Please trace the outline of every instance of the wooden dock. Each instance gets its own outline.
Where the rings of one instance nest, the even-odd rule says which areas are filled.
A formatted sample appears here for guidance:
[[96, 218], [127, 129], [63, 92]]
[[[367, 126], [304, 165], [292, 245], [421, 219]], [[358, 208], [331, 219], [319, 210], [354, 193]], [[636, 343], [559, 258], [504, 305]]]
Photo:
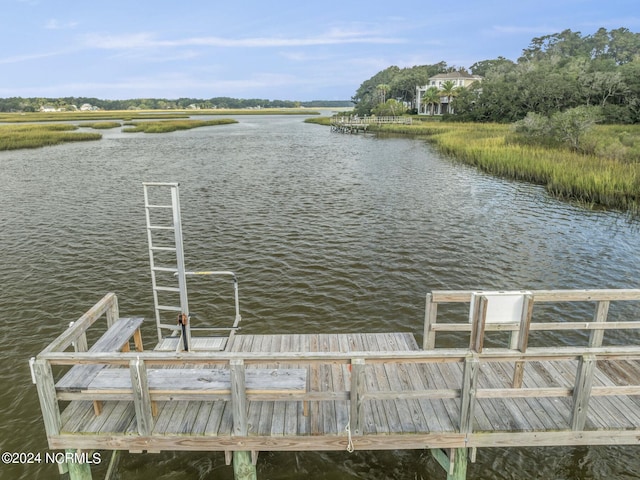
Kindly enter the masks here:
[[[640, 323], [633, 318], [607, 320], [610, 303], [640, 303], [640, 290], [517, 291], [506, 320], [496, 306], [502, 297], [484, 292], [434, 292], [428, 293], [422, 345], [417, 342], [413, 332], [321, 334], [232, 335], [224, 350], [183, 352], [152, 350], [142, 351], [135, 322], [120, 320], [115, 295], [109, 293], [32, 361], [50, 449], [139, 451], [224, 451], [228, 461], [240, 462], [233, 452], [251, 452], [246, 455], [255, 466], [260, 451], [361, 450], [430, 449], [452, 480], [465, 478], [468, 459], [474, 460], [477, 448], [585, 445], [638, 445], [640, 441], [640, 347], [636, 333]], [[568, 322], [560, 316], [536, 320], [536, 306], [546, 304], [566, 305], [576, 302], [593, 305], [593, 315], [579, 322]], [[542, 330], [548, 332], [587, 331], [585, 345], [568, 346], [562, 343], [529, 348], [529, 337]], [[106, 315], [106, 340], [87, 345], [85, 332]], [[468, 304], [469, 318], [436, 320], [450, 304]], [[437, 347], [440, 332], [457, 335], [466, 345], [455, 348]], [[73, 387], [71, 370], [86, 369], [93, 377]], [[509, 337], [504, 346], [484, 347], [495, 334]], [[614, 332], [623, 332], [612, 345], [606, 341]], [[127, 324], [126, 347], [118, 334]], [[236, 473], [237, 478], [256, 478], [254, 474]], [[138, 351], [128, 351], [130, 338]]]
[[333, 132], [353, 134], [356, 133], [366, 133], [367, 129], [372, 125], [393, 124], [412, 125], [412, 118], [407, 116], [373, 116], [360, 117], [356, 115], [347, 116], [341, 115], [334, 115], [331, 119], [330, 125]]

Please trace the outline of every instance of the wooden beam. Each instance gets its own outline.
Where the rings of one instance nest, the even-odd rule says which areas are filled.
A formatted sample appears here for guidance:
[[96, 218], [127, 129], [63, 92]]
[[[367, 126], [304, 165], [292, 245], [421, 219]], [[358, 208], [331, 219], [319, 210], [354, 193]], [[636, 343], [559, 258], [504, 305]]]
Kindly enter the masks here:
[[[521, 352], [525, 352], [528, 345], [529, 334], [533, 311], [534, 302], [533, 295], [527, 293], [524, 297], [523, 308], [519, 328], [517, 335], [516, 336], [515, 331], [512, 335], [512, 343], [511, 348], [515, 348]], [[525, 362], [521, 361], [516, 361], [514, 367], [514, 373], [512, 381], [512, 386], [515, 388], [519, 388], [522, 386], [524, 375]]]
[[41, 353], [42, 354], [49, 352], [61, 352], [65, 350], [100, 317], [108, 311], [113, 311], [113, 304], [118, 301], [115, 293], [108, 293], [89, 310], [77, 320], [72, 325], [45, 348]]
[[571, 426], [572, 430], [576, 431], [583, 430], [587, 416], [594, 374], [596, 366], [596, 361], [593, 355], [587, 354], [582, 356], [579, 362], [576, 377], [573, 395], [573, 408]]
[[[130, 360], [139, 358], [149, 365], [214, 364], [224, 364], [233, 359], [241, 359], [247, 364], [276, 363], [280, 362], [291, 364], [301, 363], [308, 364], [338, 363], [349, 364], [352, 358], [363, 358], [369, 363], [408, 362], [420, 363], [463, 362], [468, 352], [468, 348], [439, 348], [434, 350], [368, 351], [330, 352], [201, 352], [189, 352], [185, 353], [148, 351], [127, 353], [119, 352], [110, 353], [92, 352], [77, 353], [73, 352], [57, 352], [37, 355], [38, 357], [49, 361], [51, 365], [97, 364], [128, 365]], [[499, 348], [484, 348], [481, 357], [489, 361], [540, 360], [557, 360], [579, 358], [585, 351], [585, 347], [529, 347], [525, 353]], [[640, 348], [636, 346], [608, 346], [589, 349], [589, 353], [596, 355], [600, 359], [624, 359], [635, 360], [640, 359]]]
[[488, 302], [488, 298], [483, 295], [475, 296], [475, 301], [471, 307], [472, 309], [471, 314], [472, 326], [470, 344], [470, 349], [478, 353], [481, 353], [483, 349]]
[[474, 354], [469, 354], [465, 361], [463, 373], [463, 381], [461, 391], [460, 416], [459, 423], [460, 432], [466, 434], [472, 432], [477, 389], [477, 379], [479, 371], [479, 361], [478, 356]]
[[149, 391], [146, 366], [143, 360], [136, 359], [130, 361], [130, 372], [138, 432], [141, 436], [146, 436], [150, 435], [153, 429], [153, 418], [151, 401]]
[[[576, 290], [539, 290], [531, 291], [534, 297], [536, 302], [560, 302], [614, 300], [640, 300], [640, 289], [578, 289]], [[443, 291], [431, 291], [433, 301], [437, 303], [461, 303], [470, 302], [473, 291]]]
[[[49, 438], [49, 449], [84, 448], [104, 450], [106, 446], [113, 449], [135, 451], [233, 451], [242, 449], [248, 451], [254, 450], [267, 451], [345, 451], [348, 442], [344, 435], [269, 436], [222, 437], [170, 435], [143, 437], [136, 435], [124, 435], [96, 434], [86, 435], [62, 434]], [[356, 450], [397, 450], [441, 448], [470, 448], [543, 447], [563, 445], [572, 446], [607, 445], [629, 445], [640, 446], [640, 429], [625, 430], [548, 431], [520, 432], [503, 431], [484, 433], [475, 432], [465, 435], [458, 432], [449, 433], [399, 434], [370, 435], [354, 436], [352, 440]]]
[[46, 432], [48, 437], [59, 435], [61, 426], [61, 417], [55, 389], [54, 379], [51, 366], [46, 360], [36, 358], [33, 365], [35, 379]]
[[[232, 359], [229, 363], [230, 372], [231, 394], [231, 402], [233, 423], [233, 427], [232, 431], [234, 436], [246, 436], [248, 432], [247, 405], [245, 367], [243, 359]], [[248, 450], [233, 452], [233, 467], [235, 480], [257, 480], [257, 472], [255, 464], [252, 461], [252, 453]]]
[[426, 295], [425, 317], [423, 335], [423, 350], [431, 350], [435, 348], [436, 333], [434, 328], [437, 320], [437, 303], [433, 302], [431, 292]]
[[352, 369], [351, 372], [350, 409], [350, 426], [351, 432], [355, 435], [361, 435], [363, 431], [364, 411], [363, 397], [365, 385], [365, 360], [360, 358], [354, 358], [351, 362]]
[[[598, 301], [594, 314], [593, 322], [598, 323], [605, 323], [607, 319], [610, 302], [608, 301]], [[589, 347], [600, 347], [602, 344], [604, 336], [604, 330], [594, 330], [590, 332]]]
[[246, 381], [245, 376], [245, 368], [244, 361], [240, 359], [234, 359], [229, 362], [230, 372], [231, 397], [233, 424], [233, 434], [240, 436], [247, 435], [248, 430], [247, 413]]
[[[306, 451], [345, 451], [349, 441], [345, 435], [261, 436], [247, 436], [243, 437], [229, 436], [187, 436], [178, 434], [155, 435], [148, 437], [141, 437], [137, 435], [123, 435], [101, 434], [89, 435], [64, 434], [51, 438], [51, 449], [70, 448], [88, 448], [103, 449], [107, 446], [113, 449], [133, 451], [230, 451]], [[444, 433], [364, 435], [351, 437], [356, 450], [390, 450], [440, 448], [461, 448], [466, 446], [467, 436], [458, 432]], [[634, 435], [639, 436], [637, 430]]]

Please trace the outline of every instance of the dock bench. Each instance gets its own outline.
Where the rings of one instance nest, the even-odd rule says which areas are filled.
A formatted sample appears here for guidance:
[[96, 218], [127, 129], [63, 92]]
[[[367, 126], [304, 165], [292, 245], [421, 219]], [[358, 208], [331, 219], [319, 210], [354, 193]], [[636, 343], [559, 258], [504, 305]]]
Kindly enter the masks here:
[[[226, 399], [230, 398], [231, 392], [230, 370], [223, 368], [147, 368], [147, 379], [151, 397], [155, 400], [193, 400]], [[263, 399], [286, 395], [288, 399], [306, 393], [307, 369], [274, 368], [270, 369], [258, 368], [246, 368], [245, 373], [246, 394], [250, 398]], [[84, 393], [96, 398], [107, 394], [107, 399], [114, 395], [132, 395], [131, 377], [129, 369], [107, 369], [100, 371], [90, 383]]]
[[[152, 403], [152, 413], [155, 417], [157, 413], [156, 401], [198, 400], [231, 400], [231, 371], [225, 368], [148, 368], [146, 371], [149, 396]], [[273, 368], [246, 368], [245, 373], [245, 392], [248, 400], [287, 400], [303, 399], [307, 392], [307, 369]], [[133, 400], [134, 394], [132, 386], [130, 369], [125, 368], [104, 369], [97, 373], [82, 393], [87, 398], [95, 401], [106, 400]]]
[[[158, 417], [157, 401], [198, 401], [215, 400], [232, 401], [231, 371], [226, 368], [147, 368], [146, 379], [152, 417]], [[267, 401], [280, 401], [303, 400], [304, 411], [307, 416], [308, 406], [306, 399], [308, 388], [307, 368], [247, 368], [244, 372], [245, 394], [246, 400]], [[135, 401], [135, 393], [132, 384], [131, 368], [106, 368], [97, 372], [82, 391], [65, 395], [70, 398], [93, 401], [96, 416], [102, 414], [102, 401]]]
[[[105, 353], [123, 351], [129, 351], [129, 342], [133, 337], [136, 350], [143, 351], [142, 336], [141, 338], [140, 327], [143, 321], [142, 317], [134, 317], [132, 318], [121, 318], [115, 321], [111, 327], [88, 349], [88, 352]], [[87, 365], [74, 365], [55, 385], [56, 390], [60, 399], [68, 399], [68, 395], [86, 390], [91, 382], [97, 374], [106, 369], [106, 365], [94, 364]], [[94, 409], [98, 415], [101, 410], [101, 404], [98, 402], [94, 402]]]

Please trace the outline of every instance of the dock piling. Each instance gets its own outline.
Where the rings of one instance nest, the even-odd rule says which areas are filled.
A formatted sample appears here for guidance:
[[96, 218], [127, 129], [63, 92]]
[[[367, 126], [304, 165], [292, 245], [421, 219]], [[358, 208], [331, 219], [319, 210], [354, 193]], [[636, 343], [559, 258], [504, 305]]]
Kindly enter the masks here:
[[66, 449], [66, 458], [73, 458], [76, 460], [67, 461], [69, 480], [92, 480], [91, 467], [89, 463], [85, 462], [81, 462], [75, 457], [81, 456], [79, 450], [73, 449]]
[[457, 449], [448, 449], [448, 454], [445, 450], [439, 449], [431, 449], [431, 454], [446, 472], [447, 474], [447, 480], [465, 480], [466, 478], [467, 465], [468, 461], [467, 456], [467, 449], [463, 448], [459, 448]]

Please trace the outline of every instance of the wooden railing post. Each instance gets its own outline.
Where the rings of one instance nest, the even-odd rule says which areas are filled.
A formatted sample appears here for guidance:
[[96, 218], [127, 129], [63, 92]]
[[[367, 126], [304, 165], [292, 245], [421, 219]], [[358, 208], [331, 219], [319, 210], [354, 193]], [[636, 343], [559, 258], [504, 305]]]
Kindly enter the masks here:
[[[88, 345], [87, 341], [86, 332], [82, 332], [72, 343], [72, 344], [74, 348], [75, 352], [84, 352], [88, 351]], [[75, 322], [70, 322], [69, 327], [70, 329], [74, 324]]]
[[[607, 321], [607, 318], [610, 302], [606, 300], [598, 301], [594, 314], [593, 322], [598, 323], [603, 323]], [[600, 347], [602, 344], [604, 336], [604, 332], [603, 328], [598, 330], [592, 330], [590, 334], [589, 347]]]
[[365, 360], [361, 358], [355, 358], [351, 360], [351, 379], [350, 402], [350, 428], [353, 434], [359, 435], [362, 434], [362, 427], [364, 420], [364, 410], [363, 397], [365, 381]]
[[130, 360], [130, 373], [138, 431], [140, 435], [145, 436], [150, 435], [153, 429], [153, 421], [152, 408], [148, 383], [146, 366], [143, 360], [138, 359]]
[[[533, 311], [534, 299], [532, 294], [526, 294], [524, 297], [522, 316], [520, 320], [520, 326], [518, 331], [512, 334], [511, 348], [516, 348], [522, 353], [526, 352], [528, 345], [529, 334]], [[516, 361], [514, 367], [514, 374], [512, 384], [513, 388], [521, 388], [523, 383], [525, 363], [524, 361]]]
[[247, 407], [245, 369], [244, 359], [231, 359], [229, 363], [230, 369], [231, 397], [233, 425], [233, 435], [246, 436], [248, 432]]
[[488, 300], [484, 295], [477, 295], [472, 305], [473, 310], [470, 312], [472, 321], [470, 341], [470, 349], [475, 352], [481, 353], [483, 349], [485, 327], [486, 323]]
[[431, 293], [427, 293], [426, 297], [424, 326], [423, 339], [423, 350], [431, 350], [435, 348], [435, 331], [432, 331], [432, 326], [437, 322], [437, 303], [433, 302], [433, 298]]
[[591, 354], [585, 354], [580, 358], [576, 375], [573, 397], [572, 430], [576, 431], [583, 430], [584, 428], [588, 412], [589, 402], [591, 396], [591, 392], [596, 364], [595, 356]]
[[48, 437], [59, 435], [61, 426], [61, 418], [56, 395], [55, 384], [51, 366], [48, 361], [36, 358], [33, 364], [33, 370], [36, 382], [37, 390], [43, 416], [43, 420], [45, 425], [45, 430]]
[[107, 324], [108, 328], [112, 326], [114, 322], [119, 319], [119, 310], [117, 297], [114, 293], [106, 313]]
[[475, 353], [471, 353], [465, 358], [461, 390], [460, 419], [460, 433], [471, 433], [473, 429], [473, 422], [475, 405], [477, 388], [477, 379], [479, 371], [479, 356]]
[[[233, 424], [233, 435], [240, 436], [248, 436], [248, 430], [247, 405], [246, 388], [245, 365], [243, 359], [231, 359], [229, 362], [230, 372], [231, 394], [231, 401]], [[252, 452], [246, 451], [233, 451], [233, 462], [234, 476], [235, 480], [253, 480], [257, 479], [257, 472], [255, 464], [252, 461]]]

